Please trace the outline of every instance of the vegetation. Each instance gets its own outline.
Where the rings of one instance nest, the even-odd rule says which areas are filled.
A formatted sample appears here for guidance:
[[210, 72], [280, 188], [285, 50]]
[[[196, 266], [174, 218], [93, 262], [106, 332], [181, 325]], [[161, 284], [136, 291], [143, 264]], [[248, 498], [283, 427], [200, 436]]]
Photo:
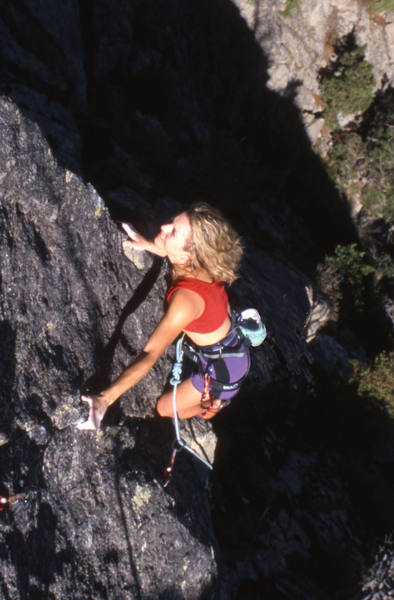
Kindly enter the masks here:
[[394, 119], [393, 90], [388, 90], [385, 94], [376, 99], [357, 130], [341, 131], [333, 132], [333, 145], [326, 158], [329, 173], [341, 193], [346, 195], [353, 203], [358, 202], [369, 213], [372, 218], [384, 218], [390, 221], [394, 219], [394, 168], [392, 158], [394, 154]]
[[346, 246], [338, 245], [333, 255], [326, 258], [324, 264], [319, 267], [320, 284], [323, 290], [326, 294], [330, 303], [333, 314], [337, 317], [344, 300], [346, 310], [346, 305], [357, 313], [364, 312], [368, 300], [374, 287], [373, 276], [374, 272], [374, 268], [368, 263], [365, 252], [361, 251], [355, 243]]
[[287, 0], [286, 4], [283, 10], [281, 11], [281, 15], [284, 17], [290, 17], [293, 10], [299, 6], [299, 0]]
[[371, 12], [376, 12], [393, 11], [394, 9], [394, 0], [367, 0], [368, 2], [368, 7]]
[[389, 414], [393, 419], [394, 415], [394, 352], [381, 352], [375, 359], [373, 364], [365, 368], [361, 367], [360, 363], [355, 363], [355, 381], [357, 382], [359, 395], [364, 397], [366, 396], [383, 402], [386, 407]]
[[360, 287], [368, 276], [374, 271], [373, 267], [366, 263], [365, 256], [365, 252], [359, 250], [356, 244], [354, 243], [346, 246], [338, 245], [333, 256], [327, 257], [326, 261], [328, 265], [335, 265], [336, 267], [343, 276], [348, 278], [355, 286]]
[[[373, 97], [375, 82], [371, 66], [365, 59], [364, 47], [357, 47], [353, 33], [338, 41], [335, 50], [336, 60], [320, 73], [321, 94], [325, 105], [323, 113], [327, 126], [331, 129], [332, 145], [325, 158], [328, 170], [340, 193], [347, 198], [354, 207], [361, 208], [373, 219], [383, 218], [389, 221], [394, 220], [394, 170], [392, 157], [394, 153], [394, 92], [392, 88], [387, 88]], [[344, 128], [339, 127], [338, 115], [358, 115], [355, 119]]]
[[325, 104], [324, 116], [327, 124], [331, 129], [336, 129], [338, 125], [338, 114], [348, 115], [357, 114], [365, 112], [372, 102], [375, 83], [371, 65], [365, 59], [364, 47], [354, 46], [353, 36], [348, 36], [343, 42], [342, 48], [338, 47], [339, 57], [329, 68], [322, 71], [321, 76], [321, 90], [322, 98]]

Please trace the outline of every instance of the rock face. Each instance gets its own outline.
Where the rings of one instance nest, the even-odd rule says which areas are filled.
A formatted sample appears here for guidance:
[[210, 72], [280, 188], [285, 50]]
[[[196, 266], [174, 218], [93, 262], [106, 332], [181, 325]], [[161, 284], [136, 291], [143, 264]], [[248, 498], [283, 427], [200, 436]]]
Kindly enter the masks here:
[[39, 497], [26, 507], [16, 504], [2, 524], [2, 586], [12, 597], [67, 597], [74, 598], [123, 597], [194, 597], [212, 585], [217, 571], [208, 505], [204, 490], [204, 471], [191, 461], [183, 478], [166, 494], [159, 479], [170, 453], [171, 428], [153, 424], [154, 404], [168, 375], [170, 364], [166, 356], [124, 402], [123, 418], [99, 434], [78, 432], [72, 425], [83, 412], [77, 391], [84, 385], [100, 386], [126, 366], [161, 317], [165, 280], [163, 266], [154, 261], [141, 271], [121, 254], [121, 235], [96, 191], [75, 174], [59, 166], [39, 128], [11, 100], [4, 97], [0, 100], [1, 127], [1, 228], [2, 284], [1, 317], [2, 432], [8, 439], [1, 456], [3, 492], [38, 489]]
[[376, 562], [371, 570], [367, 579], [362, 588], [363, 596], [366, 600], [374, 599], [379, 600], [384, 600], [393, 596], [394, 582], [394, 561], [392, 540], [387, 539], [383, 545], [379, 548], [376, 558]]
[[324, 105], [321, 95], [318, 76], [320, 70], [327, 67], [335, 58], [335, 42], [354, 32], [357, 45], [366, 47], [366, 60], [372, 64], [376, 83], [376, 89], [384, 89], [394, 84], [394, 10], [378, 11], [364, 2], [356, 0], [324, 0], [316, 3], [312, 0], [252, 2], [241, 0], [234, 0], [267, 54], [270, 62], [268, 85], [271, 89], [283, 92], [291, 83], [296, 81], [298, 86], [296, 99], [309, 135], [313, 142], [317, 141], [324, 125], [324, 120], [320, 116]]
[[[392, 526], [391, 489], [386, 477], [392, 465], [390, 426], [382, 415], [386, 434], [377, 442], [368, 411], [360, 429], [357, 402], [347, 400], [345, 414], [340, 389], [330, 396], [332, 380], [349, 369], [349, 360], [365, 351], [353, 331], [340, 324], [319, 332], [330, 319], [314, 283], [315, 265], [339, 242], [356, 238], [349, 214], [311, 148], [290, 89], [282, 96], [267, 88], [269, 63], [232, 1], [217, 1], [98, 1], [92, 4], [54, 1], [44, 8], [40, 1], [9, 3], [0, 16], [2, 67], [0, 82], [0, 372], [1, 376], [0, 493], [3, 497], [26, 491], [27, 497], [5, 507], [0, 517], [0, 577], [4, 598], [142, 599], [253, 598], [344, 598], [360, 592], [360, 571], [374, 559], [365, 548], [379, 542]], [[185, 453], [179, 455], [172, 483], [163, 490], [160, 477], [171, 453], [172, 424], [155, 416], [154, 407], [170, 373], [173, 348], [160, 359], [149, 375], [114, 406], [99, 433], [79, 432], [73, 425], [85, 411], [78, 394], [81, 389], [97, 390], [118, 375], [143, 346], [162, 314], [169, 265], [144, 254], [122, 255], [122, 235], [113, 218], [126, 218], [150, 236], [161, 221], [201, 197], [222, 208], [244, 237], [247, 254], [240, 282], [234, 287], [244, 303], [258, 308], [267, 324], [268, 340], [254, 355], [250, 376], [237, 400], [211, 424], [194, 420], [182, 425], [182, 435], [215, 460], [210, 483], [204, 466]], [[380, 493], [365, 505], [360, 498], [378, 481]]]

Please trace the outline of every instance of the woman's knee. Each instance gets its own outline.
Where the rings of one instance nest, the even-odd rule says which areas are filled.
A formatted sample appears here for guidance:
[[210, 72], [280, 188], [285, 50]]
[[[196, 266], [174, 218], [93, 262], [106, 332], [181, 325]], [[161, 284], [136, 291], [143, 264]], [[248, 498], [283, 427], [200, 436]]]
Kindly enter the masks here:
[[[163, 395], [158, 401], [156, 407], [157, 413], [162, 417], [173, 417], [172, 395], [170, 396]], [[201, 412], [201, 407], [199, 403], [191, 405], [184, 406], [181, 404], [177, 409], [177, 415], [179, 419], [186, 419], [196, 415]]]
[[156, 406], [157, 413], [162, 417], [172, 417], [173, 415], [172, 407], [172, 403], [169, 397], [166, 394], [159, 398], [159, 399]]

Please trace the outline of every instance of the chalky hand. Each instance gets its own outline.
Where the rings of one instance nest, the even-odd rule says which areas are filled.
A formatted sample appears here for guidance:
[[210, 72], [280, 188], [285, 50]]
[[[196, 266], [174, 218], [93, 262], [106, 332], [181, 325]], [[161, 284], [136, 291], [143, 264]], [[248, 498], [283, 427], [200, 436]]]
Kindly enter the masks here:
[[107, 409], [98, 403], [98, 396], [86, 396], [82, 395], [81, 397], [82, 401], [87, 402], [89, 407], [89, 414], [87, 420], [83, 422], [76, 425], [79, 430], [95, 430], [99, 429], [102, 420]]
[[147, 240], [134, 229], [130, 224], [126, 223], [122, 223], [122, 227], [130, 239], [123, 242], [123, 248], [131, 247], [137, 250], [147, 250], [150, 244]]

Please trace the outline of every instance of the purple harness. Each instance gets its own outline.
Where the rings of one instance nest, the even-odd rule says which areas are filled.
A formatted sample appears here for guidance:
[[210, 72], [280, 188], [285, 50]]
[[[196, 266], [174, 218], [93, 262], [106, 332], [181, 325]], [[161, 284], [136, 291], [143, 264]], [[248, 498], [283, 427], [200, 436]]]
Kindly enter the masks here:
[[212, 397], [228, 400], [237, 394], [243, 381], [248, 373], [250, 365], [250, 355], [249, 348], [243, 337], [235, 326], [224, 339], [217, 343], [209, 346], [198, 346], [186, 339], [184, 340], [185, 352], [192, 360], [195, 366], [195, 371], [191, 377], [192, 385], [203, 394], [206, 387], [206, 375], [209, 375], [209, 389]]

